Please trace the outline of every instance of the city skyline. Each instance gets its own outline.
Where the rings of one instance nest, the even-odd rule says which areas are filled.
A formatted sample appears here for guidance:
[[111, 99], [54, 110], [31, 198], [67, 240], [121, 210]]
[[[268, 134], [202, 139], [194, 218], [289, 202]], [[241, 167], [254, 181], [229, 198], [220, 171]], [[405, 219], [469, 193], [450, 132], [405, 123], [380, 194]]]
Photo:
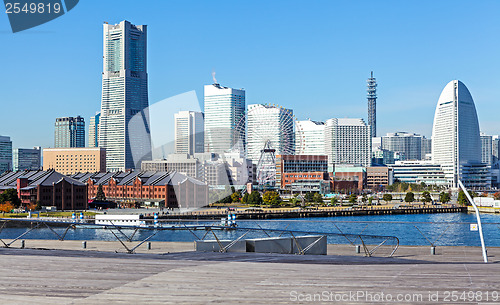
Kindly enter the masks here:
[[[300, 10], [297, 2], [289, 1], [286, 9], [279, 10], [281, 19], [289, 28], [281, 28], [272, 17], [281, 5], [265, 3], [260, 6], [239, 4], [232, 8], [201, 3], [195, 11], [182, 4], [157, 4], [172, 13], [172, 20], [165, 21], [146, 7], [137, 8], [125, 3], [113, 10], [93, 11], [91, 4], [82, 3], [69, 15], [35, 29], [14, 35], [5, 31], [0, 34], [9, 48], [3, 52], [9, 59], [5, 68], [8, 72], [0, 78], [5, 87], [0, 98], [6, 102], [6, 111], [12, 114], [4, 120], [0, 134], [11, 136], [14, 147], [52, 147], [51, 124], [54, 118], [79, 114], [87, 120], [99, 109], [101, 84], [100, 79], [102, 51], [102, 22], [116, 23], [126, 18], [135, 24], [146, 24], [150, 26], [148, 51], [150, 104], [171, 96], [195, 89], [203, 110], [203, 86], [211, 83], [210, 74], [215, 69], [221, 84], [234, 88], [246, 88], [247, 104], [276, 103], [293, 110], [299, 120], [325, 121], [332, 117], [362, 118], [366, 120], [366, 79], [372, 69], [378, 80], [377, 127], [379, 136], [389, 132], [404, 131], [431, 136], [433, 110], [444, 83], [456, 78], [464, 81], [474, 94], [482, 133], [494, 135], [500, 133], [494, 113], [498, 110], [495, 90], [500, 79], [494, 72], [500, 65], [495, 55], [500, 48], [496, 42], [489, 39], [500, 26], [492, 14], [500, 5], [493, 2], [482, 2], [471, 7], [462, 2], [448, 2], [415, 4], [379, 3], [365, 3], [363, 10], [358, 4], [334, 4], [320, 1]], [[266, 9], [256, 30], [237, 22], [236, 18], [216, 18], [239, 8], [246, 17], [261, 10], [263, 5]], [[222, 44], [222, 37], [203, 38], [214, 29], [220, 29], [229, 35], [238, 33], [251, 48], [245, 51], [241, 47]], [[44, 71], [44, 75], [22, 73], [27, 58], [33, 58], [34, 49], [27, 46], [44, 42], [35, 50], [46, 60], [32, 63], [35, 71]], [[35, 130], [30, 125], [14, 128], [14, 118], [22, 115], [28, 122], [36, 120], [40, 127]], [[451, 52], [446, 48], [458, 36], [470, 42]], [[450, 21], [466, 14], [471, 23], [455, 24], [453, 33], [449, 29]], [[191, 25], [182, 19], [189, 11], [198, 21]], [[7, 18], [0, 19], [0, 32], [9, 29]], [[451, 10], [454, 16], [441, 16], [444, 10]], [[433, 22], [420, 23], [422, 15]], [[363, 30], [377, 33], [373, 39]], [[412, 16], [399, 14], [411, 9]], [[291, 38], [298, 34], [300, 45]], [[203, 24], [212, 24], [213, 28], [202, 28]], [[78, 75], [70, 73], [75, 69], [81, 71]], [[27, 85], [31, 90], [20, 90]], [[356, 24], [349, 20], [355, 16]], [[65, 74], [73, 77], [56, 77]], [[361, 48], [369, 43], [370, 48]], [[28, 106], [32, 111], [23, 111]]]

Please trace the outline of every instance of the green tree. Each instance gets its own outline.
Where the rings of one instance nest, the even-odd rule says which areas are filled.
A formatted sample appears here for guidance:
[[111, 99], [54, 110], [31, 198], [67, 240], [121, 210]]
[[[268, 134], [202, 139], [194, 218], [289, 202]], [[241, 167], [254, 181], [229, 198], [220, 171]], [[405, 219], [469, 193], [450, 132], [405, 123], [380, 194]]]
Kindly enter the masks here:
[[445, 203], [449, 202], [451, 199], [451, 197], [449, 193], [445, 192], [441, 192], [439, 196], [439, 198], [440, 202]]
[[405, 197], [404, 201], [408, 203], [410, 203], [414, 201], [415, 200], [414, 193], [412, 192], [407, 192], [405, 196]]
[[353, 204], [357, 202], [357, 198], [356, 194], [351, 194], [349, 197], [349, 203], [352, 203]]
[[21, 202], [21, 201], [18, 196], [17, 190], [13, 188], [12, 189], [8, 189], [4, 191], [4, 192], [0, 194], [0, 204], [3, 204], [8, 202], [12, 204], [15, 207], [13, 208], [17, 208], [20, 206]]
[[259, 192], [257, 191], [252, 191], [248, 198], [248, 202], [247, 203], [251, 205], [258, 205], [262, 203], [262, 198]]
[[371, 195], [368, 199], [368, 204], [371, 205], [372, 205], [373, 198]]
[[304, 200], [307, 202], [314, 202], [314, 193], [312, 192], [307, 192], [304, 196]]
[[431, 202], [432, 200], [430, 193], [428, 191], [424, 191], [422, 194], [422, 202], [427, 203]]
[[36, 202], [35, 210], [41, 210], [42, 208], [41, 202], [38, 200]]
[[241, 201], [243, 204], [247, 204], [249, 199], [249, 194], [247, 193], [245, 193], [241, 200]]
[[101, 184], [99, 184], [98, 187], [95, 199], [98, 201], [106, 201], [106, 197]]
[[366, 202], [368, 199], [366, 194], [363, 194], [362, 199], [361, 199], [363, 203], [367, 203]]
[[279, 195], [276, 191], [266, 191], [263, 196], [262, 199], [264, 203], [268, 205], [275, 206], [279, 205], [282, 201], [280, 196]]
[[467, 198], [463, 190], [460, 190], [458, 194], [458, 203], [463, 206], [467, 206], [469, 203]]
[[335, 195], [334, 197], [332, 197], [330, 201], [332, 205], [336, 205], [338, 203], [338, 199]]
[[240, 194], [238, 192], [234, 192], [231, 196], [231, 199], [233, 203], [240, 202]]
[[313, 197], [313, 201], [318, 203], [322, 203], [324, 202], [323, 199], [322, 195], [319, 193], [314, 193]]
[[392, 201], [393, 198], [391, 194], [387, 194], [387, 193], [383, 195], [382, 199], [387, 203], [390, 203], [388, 202]]

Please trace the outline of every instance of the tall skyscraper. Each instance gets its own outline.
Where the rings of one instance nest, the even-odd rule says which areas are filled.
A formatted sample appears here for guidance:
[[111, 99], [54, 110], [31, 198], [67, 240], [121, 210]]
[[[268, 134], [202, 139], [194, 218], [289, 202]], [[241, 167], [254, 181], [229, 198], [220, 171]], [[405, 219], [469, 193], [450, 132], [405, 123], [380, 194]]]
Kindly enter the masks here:
[[96, 114], [90, 118], [89, 126], [88, 145], [90, 147], [97, 147], [99, 146], [98, 141], [100, 113], [101, 112], [96, 112]]
[[204, 153], [204, 121], [202, 112], [188, 111], [181, 111], [175, 114], [174, 113], [175, 127], [175, 154], [187, 154], [192, 155], [195, 153]]
[[12, 170], [12, 142], [9, 136], [0, 136], [0, 174], [6, 171], [8, 171]]
[[148, 105], [147, 45], [147, 25], [134, 25], [127, 21], [123, 21], [118, 24], [112, 25], [105, 23], [103, 27], [104, 48], [102, 82], [102, 92], [101, 115], [99, 121], [99, 133], [98, 142], [99, 146], [106, 149], [106, 162], [108, 170], [114, 171], [140, 168], [141, 160], [151, 160], [151, 141]]
[[[301, 155], [326, 155], [325, 148], [325, 123], [309, 120], [306, 120], [297, 122], [296, 137], [296, 154]], [[300, 136], [303, 139], [299, 139]]]
[[254, 104], [248, 106], [247, 119], [247, 155], [256, 165], [261, 157], [261, 152], [268, 141], [271, 148], [275, 150], [275, 155], [282, 154], [293, 154], [295, 151], [295, 138], [294, 127], [293, 110], [277, 106], [271, 105]]
[[32, 149], [18, 148], [14, 149], [13, 154], [13, 167], [14, 171], [23, 170], [39, 170], [42, 168], [41, 159], [41, 147], [35, 147]]
[[481, 162], [483, 163], [491, 166], [493, 163], [493, 157], [492, 140], [492, 136], [484, 134], [485, 133], [480, 133], [481, 145]]
[[56, 118], [55, 127], [55, 136], [54, 147], [58, 148], [79, 147], [85, 147], [85, 122], [83, 117], [78, 116], [76, 117], [68, 117]]
[[[217, 83], [204, 86], [204, 104], [205, 126], [205, 152], [223, 153], [233, 149], [235, 145], [239, 145], [240, 150], [242, 145], [241, 139], [245, 139], [245, 116], [245, 91], [241, 89], [234, 89], [222, 86]], [[241, 128], [236, 129], [237, 125]]]
[[376, 80], [373, 76], [373, 71], [371, 71], [371, 76], [367, 81], [367, 89], [368, 111], [368, 125], [370, 125], [371, 137], [376, 137], [377, 135], [376, 124], [376, 102], [377, 98], [376, 91], [377, 84]]
[[486, 177], [488, 169], [481, 165], [481, 144], [478, 119], [473, 99], [467, 87], [460, 81], [456, 80], [452, 80], [446, 85], [441, 94], [438, 101], [435, 113], [432, 135], [432, 158], [434, 163], [441, 165], [449, 182], [452, 187], [458, 187], [458, 179], [461, 179], [465, 185], [482, 187], [487, 185]]
[[334, 118], [326, 121], [325, 134], [325, 149], [328, 156], [329, 170], [331, 173], [336, 164], [349, 164], [365, 166], [371, 166], [371, 139], [370, 126], [365, 123], [362, 119]]

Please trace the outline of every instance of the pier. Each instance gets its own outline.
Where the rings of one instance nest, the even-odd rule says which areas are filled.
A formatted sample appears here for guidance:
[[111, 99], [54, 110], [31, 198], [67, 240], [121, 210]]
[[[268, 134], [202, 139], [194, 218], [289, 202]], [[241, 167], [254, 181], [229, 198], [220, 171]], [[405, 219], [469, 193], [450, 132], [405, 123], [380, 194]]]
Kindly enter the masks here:
[[[450, 213], [467, 213], [467, 207], [449, 206], [444, 207], [426, 206], [424, 207], [405, 207], [401, 208], [385, 207], [342, 208], [303, 209], [298, 209], [294, 210], [286, 209], [260, 210], [239, 210], [236, 212], [238, 219], [272, 219], [295, 218], [322, 217], [349, 216], [382, 215], [415, 214]], [[159, 219], [208, 219], [212, 220], [227, 216], [226, 208], [221, 210], [200, 211], [181, 213], [172, 213], [165, 215], [161, 215]]]

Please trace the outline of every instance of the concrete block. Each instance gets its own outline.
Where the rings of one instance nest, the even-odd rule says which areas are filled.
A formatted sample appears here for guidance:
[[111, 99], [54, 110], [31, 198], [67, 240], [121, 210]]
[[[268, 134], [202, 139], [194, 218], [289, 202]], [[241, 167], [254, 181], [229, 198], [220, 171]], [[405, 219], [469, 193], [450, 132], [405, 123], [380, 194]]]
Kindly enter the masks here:
[[[220, 251], [220, 247], [217, 241], [215, 240], [196, 240], [195, 243], [195, 251], [204, 252], [218, 252]], [[244, 240], [240, 240], [237, 242], [226, 251], [228, 252], [246, 252], [246, 244]], [[221, 244], [222, 244], [224, 248], [226, 246], [232, 242], [231, 240], [219, 240]]]
[[271, 253], [290, 254], [292, 250], [292, 245], [291, 243], [292, 239], [288, 237], [273, 237], [271, 238], [250, 239], [246, 240], [246, 251], [248, 252], [267, 253]]
[[[319, 238], [321, 239], [314, 244], [311, 248], [303, 254], [310, 255], [327, 255], [327, 237], [324, 235], [316, 235], [314, 236], [300, 236], [296, 237], [297, 242], [301, 249], [304, 249]], [[299, 253], [299, 250], [295, 241], [292, 238], [292, 253]]]

